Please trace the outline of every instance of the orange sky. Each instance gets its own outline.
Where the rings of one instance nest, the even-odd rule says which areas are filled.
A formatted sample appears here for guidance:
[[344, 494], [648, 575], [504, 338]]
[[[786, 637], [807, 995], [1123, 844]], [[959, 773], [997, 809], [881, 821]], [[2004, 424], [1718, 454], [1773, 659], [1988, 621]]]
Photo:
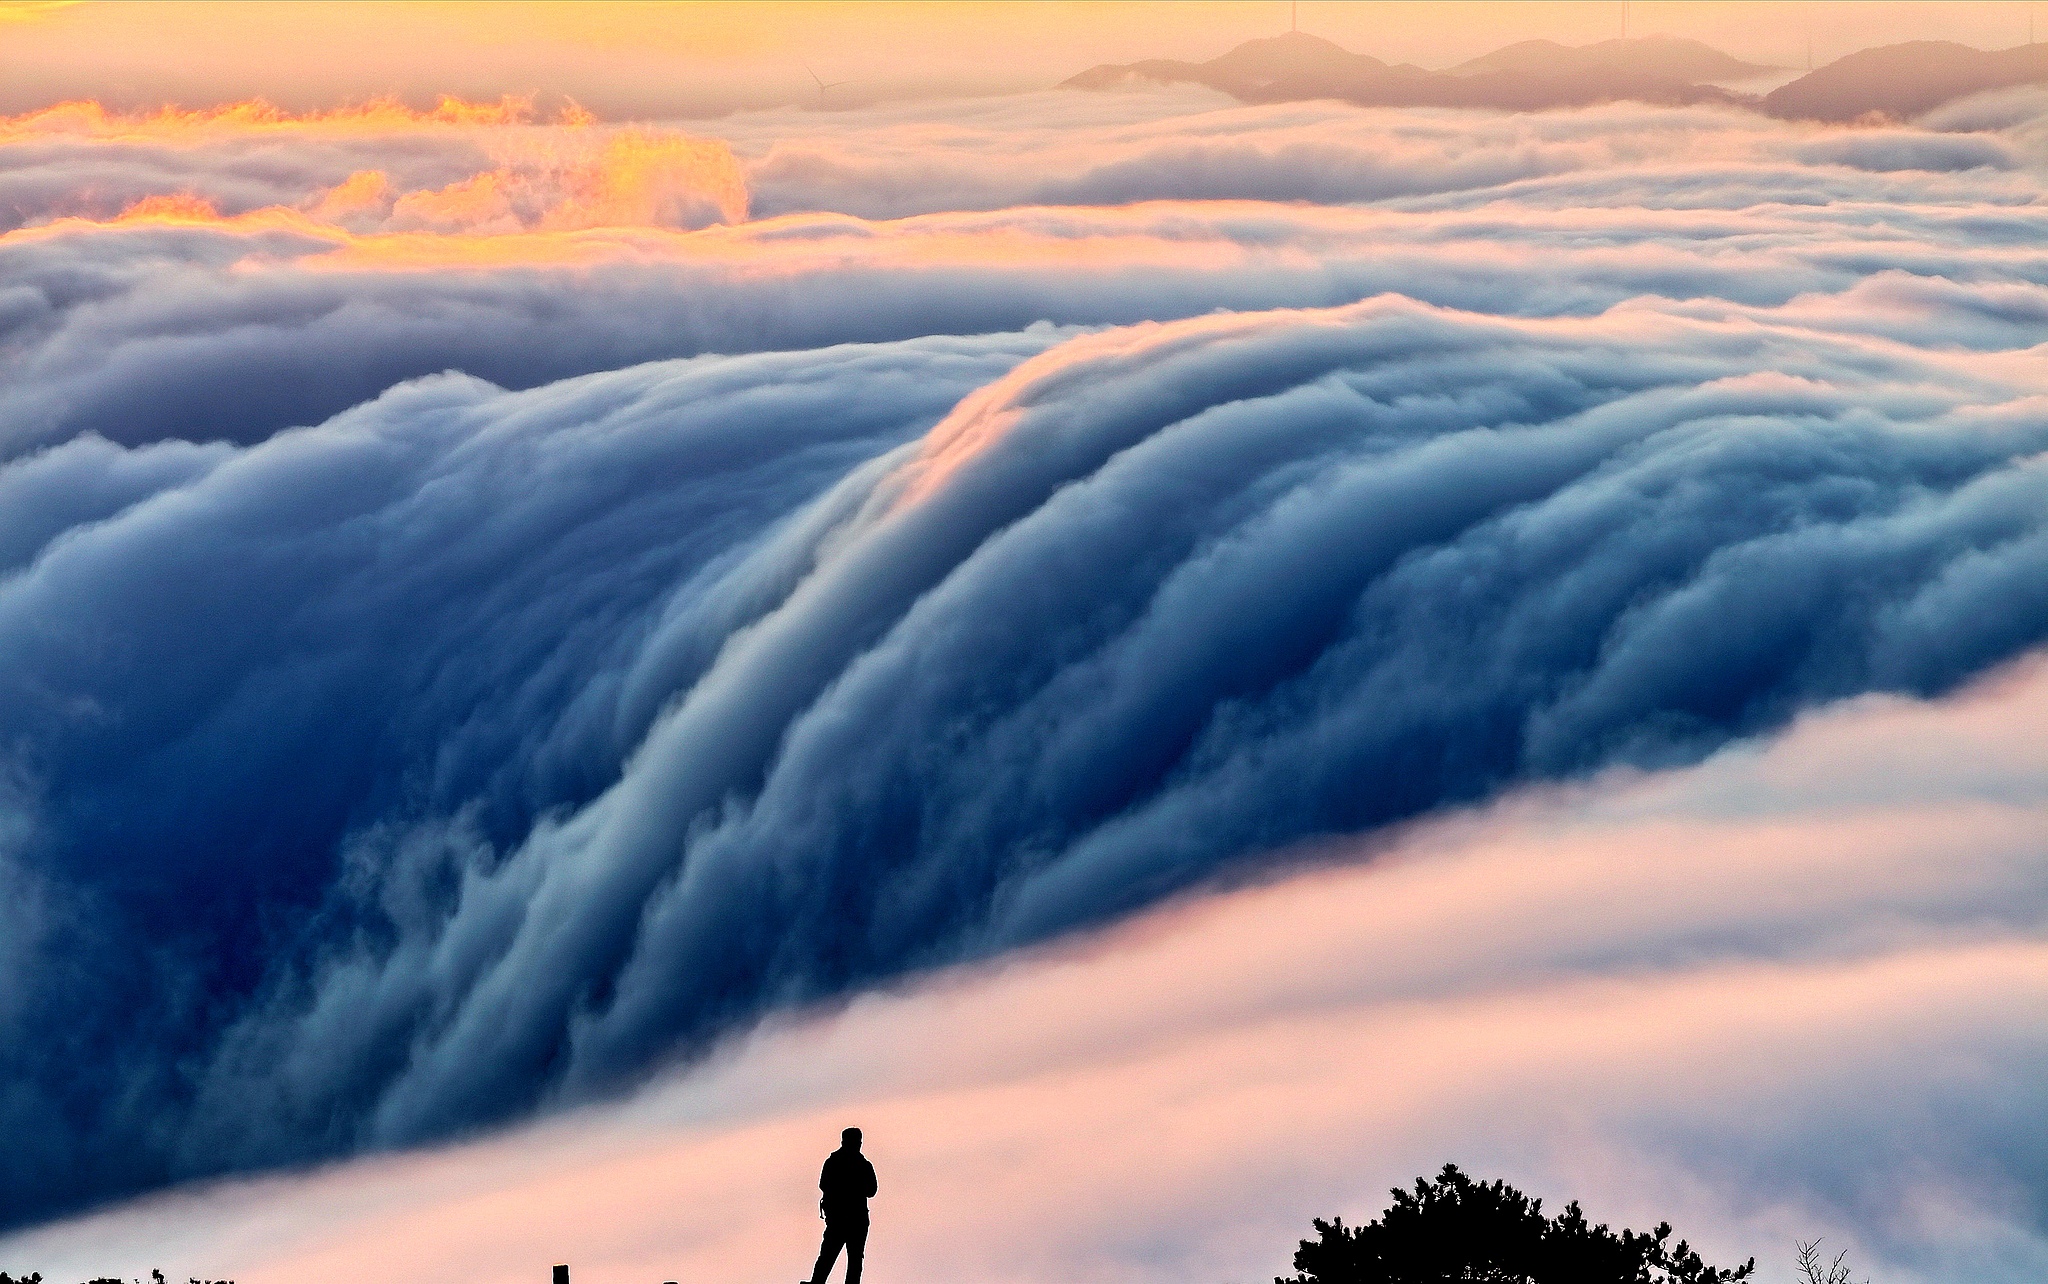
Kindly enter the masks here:
[[[435, 94], [567, 93], [612, 117], [689, 113], [816, 96], [806, 64], [847, 99], [924, 89], [1011, 89], [1049, 85], [1093, 63], [1151, 57], [1207, 58], [1244, 39], [1287, 29], [1286, 0], [1171, 3], [825, 3], [645, 4], [557, 3], [116, 4], [92, 2], [0, 4], [0, 110], [19, 111], [63, 98], [94, 97], [123, 106], [214, 102], [261, 95], [294, 107], [324, 106], [390, 91], [428, 100]], [[1871, 44], [1938, 37], [1998, 48], [2027, 39], [2028, 3], [1636, 3], [1627, 6], [1631, 34], [1661, 32], [1700, 38], [1751, 60], [1802, 65], [1809, 35], [1820, 62]], [[1621, 34], [1624, 8], [1620, 1], [1418, 3], [1302, 0], [1300, 27], [1385, 59], [1443, 66], [1527, 37], [1582, 43]]]

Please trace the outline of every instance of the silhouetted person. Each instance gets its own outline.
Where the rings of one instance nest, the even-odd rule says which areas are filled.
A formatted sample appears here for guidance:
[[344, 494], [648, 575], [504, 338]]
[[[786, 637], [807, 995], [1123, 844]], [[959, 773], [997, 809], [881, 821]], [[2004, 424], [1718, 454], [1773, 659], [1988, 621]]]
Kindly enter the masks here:
[[821, 1213], [826, 1222], [820, 1253], [809, 1284], [824, 1284], [843, 1246], [848, 1257], [844, 1284], [860, 1284], [865, 1244], [869, 1228], [868, 1198], [877, 1193], [877, 1179], [872, 1165], [860, 1152], [862, 1136], [859, 1128], [846, 1128], [842, 1134], [842, 1146], [826, 1158], [819, 1178]]

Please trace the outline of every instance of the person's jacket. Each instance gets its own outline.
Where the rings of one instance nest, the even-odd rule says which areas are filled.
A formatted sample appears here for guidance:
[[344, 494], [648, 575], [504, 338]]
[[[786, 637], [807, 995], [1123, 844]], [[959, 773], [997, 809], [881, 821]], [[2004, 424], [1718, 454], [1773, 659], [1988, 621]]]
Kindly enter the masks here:
[[877, 1179], [872, 1165], [860, 1152], [841, 1148], [828, 1156], [823, 1165], [819, 1182], [822, 1210], [828, 1220], [845, 1217], [865, 1218], [868, 1212], [866, 1200], [877, 1192]]

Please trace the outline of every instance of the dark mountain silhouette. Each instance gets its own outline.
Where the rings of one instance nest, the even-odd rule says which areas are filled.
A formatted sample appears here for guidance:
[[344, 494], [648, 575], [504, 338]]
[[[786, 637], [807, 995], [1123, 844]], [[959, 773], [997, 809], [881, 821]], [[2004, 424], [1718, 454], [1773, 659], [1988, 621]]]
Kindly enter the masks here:
[[1847, 123], [1875, 114], [1898, 120], [1909, 119], [1952, 100], [1988, 90], [2048, 81], [2048, 44], [2032, 44], [1996, 51], [1985, 51], [1948, 41], [1918, 41], [1858, 51], [1770, 92], [1762, 101], [1767, 113], [1783, 118]]
[[1203, 84], [1249, 103], [1331, 98], [1366, 106], [1432, 106], [1532, 110], [1626, 99], [1672, 105], [1706, 102], [1748, 102], [1744, 97], [1702, 82], [1707, 79], [1733, 79], [1767, 70], [1723, 55], [1697, 43], [1661, 37], [1609, 41], [1576, 49], [1544, 41], [1522, 42], [1447, 72], [1433, 72], [1407, 64], [1391, 65], [1303, 32], [1250, 41], [1220, 57], [1199, 64], [1165, 59], [1094, 67], [1064, 82], [1070, 88], [1103, 89], [1138, 81]]

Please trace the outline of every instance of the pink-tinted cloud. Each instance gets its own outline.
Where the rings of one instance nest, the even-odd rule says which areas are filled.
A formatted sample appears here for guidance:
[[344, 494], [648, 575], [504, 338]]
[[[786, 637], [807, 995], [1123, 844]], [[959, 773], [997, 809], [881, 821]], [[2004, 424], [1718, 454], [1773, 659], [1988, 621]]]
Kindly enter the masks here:
[[2048, 997], [2048, 785], [2048, 666], [2034, 661], [1948, 703], [1868, 699], [1804, 720], [1773, 746], [1733, 748], [1695, 768], [1534, 794], [1407, 833], [1369, 861], [1196, 899], [1074, 945], [927, 979], [760, 1032], [631, 1101], [462, 1147], [172, 1196], [0, 1241], [0, 1259], [134, 1274], [155, 1263], [295, 1284], [386, 1277], [515, 1284], [564, 1259], [595, 1283], [800, 1273], [813, 1246], [812, 1175], [839, 1125], [859, 1122], [883, 1176], [870, 1259], [875, 1278], [986, 1281], [1244, 1279], [1279, 1270], [1310, 1215], [1367, 1215], [1387, 1185], [1450, 1158], [1636, 1224], [1670, 1216], [1712, 1253], [1784, 1267], [1793, 1237], [1829, 1234], [1889, 1281], [2032, 1279], [2048, 1252], [2025, 1207], [2026, 1148], [2001, 1161], [1981, 1148], [2040, 1115]]
[[[0, 237], [0, 752], [0, 1009], [19, 1071], [0, 1078], [9, 1218], [176, 1179], [415, 1140], [600, 1095], [777, 1007], [1103, 920], [1218, 872], [1259, 869], [1277, 842], [1410, 816], [1610, 762], [1675, 763], [1857, 690], [1940, 690], [2044, 637], [2041, 104], [2021, 94], [1917, 127], [1837, 131], [1720, 112], [1615, 107], [1517, 117], [1222, 106], [1211, 95], [1055, 95], [847, 113], [763, 112], [679, 131], [482, 108], [39, 117], [0, 141], [0, 198], [24, 226]], [[1485, 1036], [1570, 1017], [1511, 1005], [1504, 978], [1556, 973], [1561, 941], [1650, 971], [1571, 973], [1622, 1014], [1699, 1006], [1658, 969], [1681, 957], [1793, 980], [1850, 964], [1793, 949], [1805, 903], [1828, 939], [1893, 912], [1840, 891], [1866, 857], [1932, 852], [1950, 826], [1997, 851], [1999, 815], [1951, 797], [1837, 816], [1793, 808], [1767, 826], [1686, 811], [1569, 835], [1487, 821], [1494, 864], [1431, 863], [1426, 895], [1395, 864], [1326, 923], [1304, 902], [1288, 937], [1327, 966], [1299, 974], [1195, 931], [1167, 965], [1114, 972], [1122, 1003], [972, 983], [1024, 1045], [948, 1034], [929, 995], [902, 1020], [920, 1059], [996, 1054], [1075, 1083], [1212, 1029], [1218, 1064], [1237, 1066], [1241, 1022], [1270, 1021], [1342, 1049], [1363, 1037], [1316, 1014], [1358, 1008], [1391, 1042], [1430, 1005], [1482, 1059], [1524, 1064]], [[1747, 898], [1740, 923], [1695, 925], [1700, 890]], [[1223, 1090], [1162, 1061], [1157, 1080], [1219, 1109]], [[754, 1080], [813, 1104], [794, 1053]], [[1876, 881], [1926, 920], [1940, 887]], [[1709, 1168], [1717, 1132], [1666, 1147]], [[1725, 847], [1725, 875], [1665, 852]], [[1365, 958], [1344, 931], [1361, 922], [1389, 947]], [[2011, 1156], [1965, 1130], [1984, 1164]]]
[[608, 226], [691, 227], [744, 220], [749, 209], [745, 175], [726, 144], [662, 126], [606, 127], [572, 103], [547, 122], [536, 121], [530, 100], [468, 102], [445, 95], [435, 109], [420, 112], [388, 98], [328, 111], [290, 114], [260, 100], [207, 109], [120, 113], [86, 100], [1, 118], [0, 227], [34, 226], [69, 217], [135, 223], [167, 215], [185, 223], [224, 222], [230, 226], [289, 225], [303, 230], [402, 231], [468, 235]]

